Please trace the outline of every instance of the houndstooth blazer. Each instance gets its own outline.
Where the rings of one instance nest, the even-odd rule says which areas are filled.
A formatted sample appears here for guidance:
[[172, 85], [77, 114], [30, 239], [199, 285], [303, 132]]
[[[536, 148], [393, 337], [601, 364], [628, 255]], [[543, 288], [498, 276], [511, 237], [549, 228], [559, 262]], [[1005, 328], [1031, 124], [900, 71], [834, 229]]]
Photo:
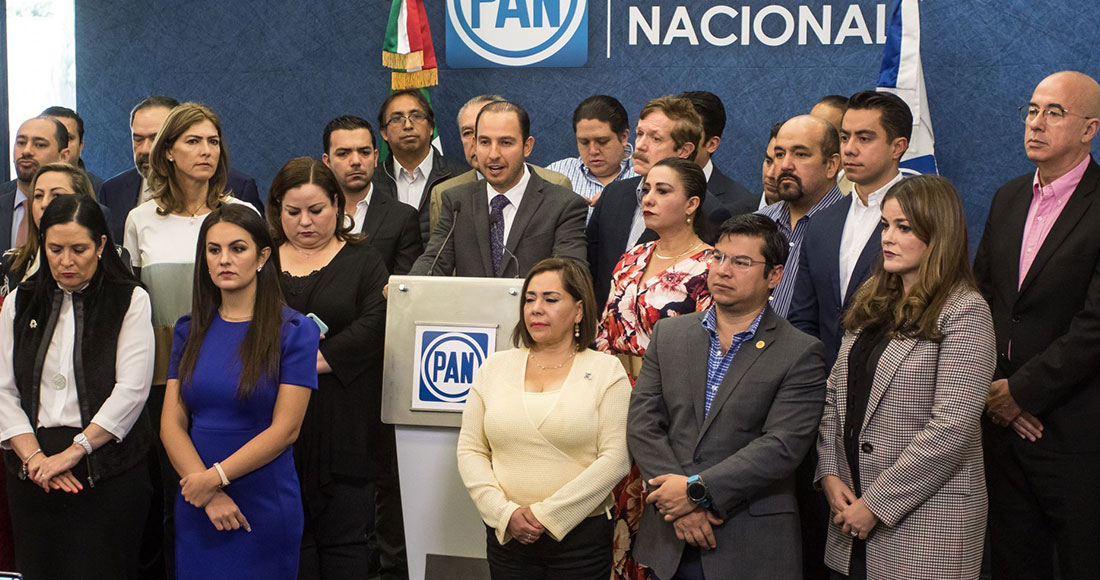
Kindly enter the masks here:
[[[859, 465], [863, 500], [880, 521], [867, 538], [868, 579], [967, 580], [979, 578], [988, 506], [984, 474], [980, 422], [996, 361], [994, 333], [989, 308], [979, 292], [957, 287], [948, 299], [937, 321], [944, 340], [894, 339], [885, 348], [878, 363], [859, 440], [861, 450]], [[851, 488], [852, 482], [842, 437], [847, 398], [848, 356], [856, 335], [847, 332], [827, 384], [826, 405], [819, 430], [818, 449], [820, 458], [815, 481], [834, 474]], [[832, 570], [847, 572], [853, 539], [830, 520], [825, 561]]]

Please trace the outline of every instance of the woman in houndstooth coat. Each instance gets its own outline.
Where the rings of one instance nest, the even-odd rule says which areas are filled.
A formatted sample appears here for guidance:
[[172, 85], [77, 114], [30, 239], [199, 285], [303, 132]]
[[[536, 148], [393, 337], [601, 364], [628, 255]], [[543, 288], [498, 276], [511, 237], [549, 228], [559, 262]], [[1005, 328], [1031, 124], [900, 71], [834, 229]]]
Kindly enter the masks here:
[[818, 441], [819, 462], [816, 478], [832, 509], [825, 560], [836, 579], [927, 580], [978, 579], [988, 510], [979, 422], [995, 366], [994, 333], [989, 308], [977, 291], [968, 261], [965, 218], [957, 193], [947, 180], [930, 175], [904, 179], [888, 191], [882, 205], [882, 258], [874, 274], [859, 290], [843, 322], [847, 331], [827, 385], [827, 398]]

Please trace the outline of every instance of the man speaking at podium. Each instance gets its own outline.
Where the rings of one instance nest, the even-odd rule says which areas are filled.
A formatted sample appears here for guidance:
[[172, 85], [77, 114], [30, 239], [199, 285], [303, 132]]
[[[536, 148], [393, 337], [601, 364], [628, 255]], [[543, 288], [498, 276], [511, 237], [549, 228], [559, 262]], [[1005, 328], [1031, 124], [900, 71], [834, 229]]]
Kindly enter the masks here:
[[588, 206], [583, 198], [570, 190], [543, 180], [528, 167], [525, 161], [532, 151], [535, 139], [530, 135], [530, 120], [525, 108], [513, 103], [502, 101], [488, 104], [479, 113], [476, 125], [476, 157], [483, 180], [454, 187], [444, 192], [439, 219], [424, 252], [413, 265], [410, 275], [454, 275], [466, 277], [524, 277], [529, 269], [542, 259], [553, 256], [574, 258], [586, 264], [585, 220]]

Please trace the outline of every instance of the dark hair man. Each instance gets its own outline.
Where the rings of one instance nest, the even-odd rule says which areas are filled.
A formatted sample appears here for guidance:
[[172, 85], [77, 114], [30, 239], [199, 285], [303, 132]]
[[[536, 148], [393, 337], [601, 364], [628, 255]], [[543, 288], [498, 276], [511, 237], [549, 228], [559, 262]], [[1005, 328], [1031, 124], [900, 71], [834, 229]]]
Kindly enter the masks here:
[[344, 196], [345, 215], [353, 219], [352, 233], [365, 234], [367, 242], [381, 254], [389, 272], [398, 275], [406, 275], [423, 249], [420, 233], [419, 213], [409, 205], [397, 203], [392, 197], [373, 195], [372, 179], [377, 165], [378, 153], [375, 144], [373, 129], [369, 122], [360, 117], [345, 115], [331, 120], [325, 127], [322, 140], [324, 149], [322, 160], [333, 172]]
[[588, 263], [592, 272], [597, 303], [602, 305], [609, 295], [612, 271], [624, 252], [638, 244], [656, 239], [656, 234], [645, 228], [641, 207], [642, 181], [654, 163], [668, 157], [694, 159], [696, 149], [703, 136], [702, 121], [689, 99], [666, 96], [652, 100], [643, 107], [636, 125], [633, 164], [637, 177], [615, 182], [607, 186], [594, 208], [586, 228]]
[[390, 153], [381, 163], [380, 171], [376, 171], [373, 178], [375, 192], [390, 197], [415, 208], [419, 214], [422, 241], [427, 244], [430, 234], [430, 194], [432, 187], [462, 172], [465, 166], [456, 158], [445, 157], [431, 145], [435, 127], [434, 111], [424, 95], [418, 88], [393, 92], [383, 102], [378, 114], [380, 134], [389, 146]]
[[416, 275], [450, 275], [482, 277], [521, 277], [540, 260], [553, 256], [570, 257], [585, 261], [584, 220], [587, 204], [571, 190], [548, 183], [531, 170], [525, 161], [533, 149], [536, 140], [530, 134], [530, 121], [527, 111], [515, 103], [498, 101], [486, 104], [479, 112], [476, 123], [476, 158], [484, 179], [451, 188], [443, 193], [439, 221], [423, 255], [418, 259], [410, 273]]
[[776, 123], [770, 131], [768, 143], [766, 147], [762, 167], [762, 191], [757, 209], [759, 210], [764, 208], [779, 201], [778, 187], [776, 182], [778, 173], [777, 166], [774, 159], [773, 151], [775, 140], [782, 123]]
[[629, 449], [647, 483], [649, 509], [644, 510], [634, 548], [635, 556], [658, 577], [683, 579], [724, 578], [733, 570], [746, 577], [792, 580], [803, 578], [798, 549], [800, 528], [793, 488], [794, 470], [815, 441], [825, 398], [827, 371], [820, 342], [795, 329], [769, 307], [769, 296], [782, 279], [788, 250], [786, 240], [772, 221], [758, 214], [740, 214], [724, 223], [710, 256], [708, 286], [715, 305], [708, 311], [663, 319], [655, 325], [642, 369], [631, 396], [627, 431]]
[[707, 196], [702, 209], [716, 227], [732, 215], [755, 212], [758, 208], [757, 197], [741, 184], [730, 178], [715, 166], [712, 159], [721, 143], [727, 119], [726, 110], [720, 98], [713, 93], [705, 91], [688, 91], [678, 95], [691, 101], [702, 121], [703, 133], [702, 140], [696, 150], [695, 162], [702, 168], [707, 179]]
[[[99, 202], [110, 210], [108, 221], [112, 236], [117, 243], [122, 243], [126, 217], [131, 209], [151, 199], [152, 193], [146, 178], [149, 168], [149, 157], [154, 141], [171, 109], [179, 105], [178, 101], [170, 97], [155, 95], [144, 98], [135, 105], [130, 114], [130, 121], [133, 155], [135, 167], [108, 179], [97, 192]], [[242, 172], [230, 167], [228, 172], [227, 187], [234, 197], [252, 204], [263, 215], [263, 205], [254, 179]]]
[[68, 146], [68, 132], [62, 123], [50, 117], [41, 116], [29, 119], [22, 124], [17, 131], [13, 151], [13, 161], [16, 171], [16, 178], [0, 185], [0, 253], [23, 244], [26, 240], [27, 232], [26, 219], [30, 217], [31, 182], [40, 167], [48, 163], [71, 161]]
[[[902, 179], [898, 164], [908, 147], [913, 118], [908, 105], [893, 93], [862, 91], [849, 98], [840, 133], [842, 163], [849, 179], [855, 184], [852, 194], [817, 213], [806, 229], [798, 260], [798, 273], [787, 318], [796, 327], [823, 341], [827, 364], [831, 367], [836, 358], [843, 332], [840, 321], [856, 290], [869, 277], [881, 251], [881, 201], [891, 186]], [[828, 578], [830, 570], [823, 564], [829, 506], [812, 486], [817, 459], [812, 453], [800, 468], [797, 481], [803, 525], [803, 561], [807, 580]]]
[[54, 119], [62, 123], [67, 130], [69, 141], [70, 158], [69, 162], [84, 170], [92, 183], [94, 191], [98, 192], [104, 180], [98, 176], [88, 171], [81, 156], [85, 142], [84, 138], [85, 132], [83, 120], [77, 112], [69, 108], [61, 106], [50, 106], [39, 115]]
[[1100, 217], [1100, 168], [1089, 152], [1100, 126], [1100, 84], [1081, 72], [1062, 71], [1043, 78], [1020, 113], [1024, 123], [1023, 149], [1037, 169], [1008, 182], [995, 193], [975, 261], [975, 272], [980, 289], [990, 304], [999, 356], [983, 423], [989, 510], [992, 575], [999, 580], [1049, 579], [1054, 576], [1054, 553], [1063, 580], [1096, 577], [1096, 549], [1100, 528], [1100, 359], [1097, 355], [1100, 337]]
[[547, 168], [565, 174], [572, 182], [574, 191], [586, 199], [590, 205], [589, 215], [607, 184], [636, 176], [631, 159], [632, 147], [629, 142], [630, 129], [626, 110], [618, 100], [608, 95], [593, 95], [583, 100], [574, 111], [572, 120], [578, 156], [565, 158], [551, 163]]
[[816, 215], [842, 198], [836, 184], [836, 174], [840, 166], [839, 141], [836, 129], [826, 121], [810, 115], [801, 115], [786, 121], [777, 133], [773, 153], [778, 172], [776, 180], [780, 201], [763, 209], [758, 212], [772, 219], [789, 240], [791, 251], [785, 265], [784, 275], [772, 298], [772, 306], [780, 316], [786, 317], [799, 273], [800, 251], [807, 228]]

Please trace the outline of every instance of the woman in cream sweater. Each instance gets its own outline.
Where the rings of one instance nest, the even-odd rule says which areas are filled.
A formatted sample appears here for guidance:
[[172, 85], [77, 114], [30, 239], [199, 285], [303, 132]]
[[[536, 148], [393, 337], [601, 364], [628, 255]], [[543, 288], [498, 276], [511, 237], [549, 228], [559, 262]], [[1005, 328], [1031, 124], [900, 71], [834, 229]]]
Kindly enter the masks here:
[[630, 385], [622, 367], [613, 356], [585, 349], [595, 337], [597, 315], [589, 270], [571, 259], [549, 258], [534, 266], [525, 281], [520, 320], [512, 336], [516, 348], [491, 355], [478, 372], [466, 403], [458, 445], [458, 468], [473, 500], [487, 526], [487, 556], [493, 580], [545, 577], [603, 580], [609, 577], [612, 559], [613, 524], [610, 514], [612, 488], [630, 469], [625, 434]]

